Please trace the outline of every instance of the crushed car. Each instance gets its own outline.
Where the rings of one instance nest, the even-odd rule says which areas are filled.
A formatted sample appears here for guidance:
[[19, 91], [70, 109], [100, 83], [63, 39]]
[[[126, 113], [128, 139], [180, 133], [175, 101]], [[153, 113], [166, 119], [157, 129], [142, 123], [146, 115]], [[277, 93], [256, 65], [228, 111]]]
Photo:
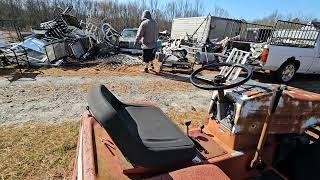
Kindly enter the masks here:
[[26, 64], [36, 66], [59, 66], [64, 63], [68, 63], [68, 57], [79, 62], [87, 59], [91, 59], [99, 55], [99, 56], [116, 54], [118, 47], [118, 39], [120, 35], [111, 25], [104, 21], [96, 24], [89, 22], [80, 21], [75, 17], [71, 15], [72, 6], [69, 6], [52, 20], [42, 23], [37, 27], [32, 29], [32, 35], [28, 36], [21, 42], [13, 43], [1, 48], [1, 57], [5, 57], [10, 62], [19, 64]]

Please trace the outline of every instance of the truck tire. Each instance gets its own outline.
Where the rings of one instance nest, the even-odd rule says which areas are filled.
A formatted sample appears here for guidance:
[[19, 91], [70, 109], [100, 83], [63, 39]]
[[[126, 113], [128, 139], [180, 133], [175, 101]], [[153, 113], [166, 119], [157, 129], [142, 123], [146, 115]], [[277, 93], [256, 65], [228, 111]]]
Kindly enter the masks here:
[[296, 73], [297, 69], [296, 63], [288, 61], [290, 62], [286, 62], [277, 70], [276, 75], [277, 80], [281, 83], [283, 83], [285, 84], [290, 82], [293, 78]]

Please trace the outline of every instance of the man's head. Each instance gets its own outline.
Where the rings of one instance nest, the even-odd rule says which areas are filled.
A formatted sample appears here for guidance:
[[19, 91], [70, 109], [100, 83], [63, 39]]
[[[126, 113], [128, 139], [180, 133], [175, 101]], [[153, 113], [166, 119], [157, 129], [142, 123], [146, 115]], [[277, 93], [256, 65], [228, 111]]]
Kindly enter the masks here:
[[142, 15], [141, 20], [150, 19], [152, 19], [150, 11], [146, 10], [142, 13]]

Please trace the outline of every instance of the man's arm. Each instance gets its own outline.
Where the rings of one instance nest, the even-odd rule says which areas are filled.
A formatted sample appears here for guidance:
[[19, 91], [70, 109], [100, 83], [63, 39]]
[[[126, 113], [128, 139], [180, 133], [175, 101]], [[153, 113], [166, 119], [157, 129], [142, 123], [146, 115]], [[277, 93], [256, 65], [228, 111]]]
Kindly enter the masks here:
[[141, 23], [138, 30], [136, 38], [135, 44], [138, 44], [144, 35], [145, 33], [145, 28], [144, 23]]
[[156, 23], [156, 39], [157, 41], [159, 37], [160, 27], [159, 29], [159, 25], [160, 24]]

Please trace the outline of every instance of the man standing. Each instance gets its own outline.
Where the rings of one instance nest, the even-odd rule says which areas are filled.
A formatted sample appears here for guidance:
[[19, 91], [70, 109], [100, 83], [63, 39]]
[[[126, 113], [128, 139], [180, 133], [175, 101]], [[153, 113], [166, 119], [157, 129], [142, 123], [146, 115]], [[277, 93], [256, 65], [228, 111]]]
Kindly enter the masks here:
[[142, 21], [140, 25], [137, 33], [135, 45], [142, 43], [143, 56], [143, 60], [145, 63], [145, 67], [144, 72], [149, 72], [148, 67], [151, 61], [151, 68], [154, 69], [154, 67], [152, 61], [154, 60], [156, 51], [157, 41], [159, 32], [159, 28], [157, 22], [153, 19], [152, 19], [150, 11], [146, 10], [145, 10], [142, 15], [141, 19]]

